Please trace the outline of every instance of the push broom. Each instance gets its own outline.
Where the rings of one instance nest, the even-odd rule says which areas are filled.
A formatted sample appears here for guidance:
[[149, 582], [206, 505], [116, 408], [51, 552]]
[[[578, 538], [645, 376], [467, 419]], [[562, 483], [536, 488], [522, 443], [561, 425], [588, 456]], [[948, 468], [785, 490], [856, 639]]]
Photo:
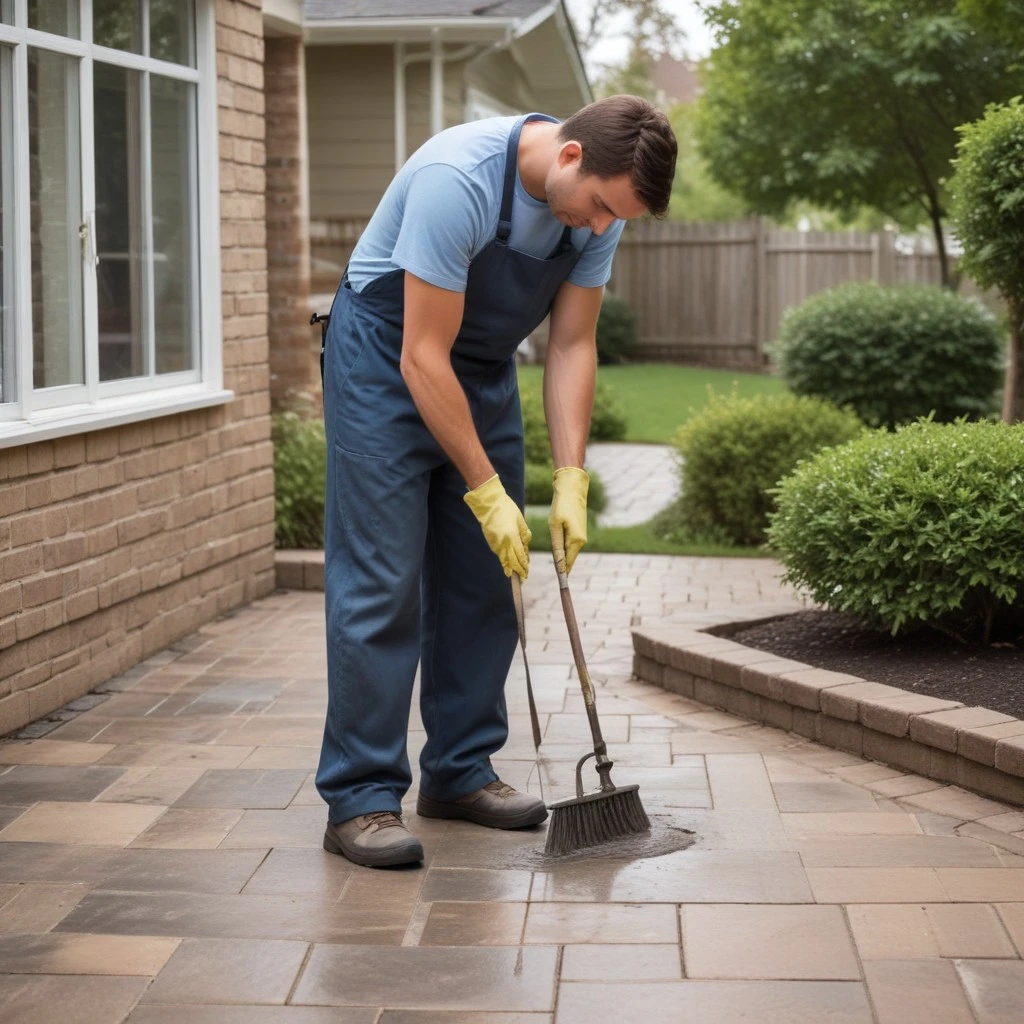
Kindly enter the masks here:
[[[569, 589], [564, 549], [552, 546], [562, 605], [595, 749], [579, 760], [576, 767], [576, 797], [549, 804], [551, 815], [544, 852], [550, 855], [562, 855], [632, 835], [644, 834], [650, 830], [650, 822], [640, 799], [637, 784], [616, 788], [611, 778], [612, 761], [608, 756], [597, 714], [594, 687], [585, 664], [579, 632]], [[595, 757], [600, 789], [585, 794], [582, 779], [583, 766], [591, 757]]]

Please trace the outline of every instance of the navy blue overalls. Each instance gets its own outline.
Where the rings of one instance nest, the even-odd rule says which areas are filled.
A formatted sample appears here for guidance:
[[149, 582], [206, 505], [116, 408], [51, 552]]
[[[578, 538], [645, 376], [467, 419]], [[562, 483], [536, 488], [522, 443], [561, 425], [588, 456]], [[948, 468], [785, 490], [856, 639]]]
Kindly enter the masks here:
[[[324, 405], [328, 453], [325, 520], [326, 610], [329, 703], [316, 783], [334, 824], [372, 811], [397, 811], [412, 781], [406, 746], [411, 695], [418, 661], [421, 667], [421, 711], [427, 738], [421, 757], [420, 791], [434, 800], [452, 801], [496, 779], [489, 759], [508, 739], [504, 685], [518, 637], [509, 582], [463, 497], [467, 486], [421, 419], [399, 370], [403, 331], [404, 270], [377, 277], [357, 293], [344, 277], [333, 302], [324, 348]], [[463, 323], [452, 351], [451, 362], [466, 394], [478, 435], [507, 492], [522, 508], [524, 500], [524, 441], [514, 356], [517, 346], [549, 313], [555, 294], [579, 258], [566, 227], [554, 252], [542, 259], [509, 247], [520, 132], [526, 120], [555, 120], [533, 113], [517, 121], [508, 141], [498, 233], [469, 266]]]

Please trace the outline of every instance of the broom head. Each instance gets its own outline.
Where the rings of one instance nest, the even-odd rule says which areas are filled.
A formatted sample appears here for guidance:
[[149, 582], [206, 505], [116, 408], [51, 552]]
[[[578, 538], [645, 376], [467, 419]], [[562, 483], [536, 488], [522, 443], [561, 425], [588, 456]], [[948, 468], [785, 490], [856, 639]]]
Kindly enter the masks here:
[[607, 789], [550, 804], [551, 817], [547, 831], [545, 851], [548, 855], [563, 855], [627, 836], [643, 834], [650, 830], [650, 822], [639, 796], [639, 785], [633, 785]]

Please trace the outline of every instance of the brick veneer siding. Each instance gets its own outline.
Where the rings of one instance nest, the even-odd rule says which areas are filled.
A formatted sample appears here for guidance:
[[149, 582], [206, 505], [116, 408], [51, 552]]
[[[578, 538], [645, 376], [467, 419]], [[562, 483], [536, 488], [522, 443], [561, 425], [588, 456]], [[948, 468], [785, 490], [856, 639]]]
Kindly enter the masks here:
[[267, 327], [268, 294], [266, 260], [262, 15], [260, 0], [219, 0], [217, 7], [218, 88], [221, 162], [223, 337], [224, 379], [237, 398], [228, 405], [0, 451], [0, 734], [12, 731], [70, 701], [224, 612], [269, 592], [274, 586], [274, 512]]
[[305, 48], [301, 38], [281, 37], [266, 40], [267, 170], [267, 226], [270, 309], [269, 315], [271, 394], [275, 405], [296, 391], [319, 398], [319, 331], [309, 327], [310, 259], [308, 199], [306, 164]]

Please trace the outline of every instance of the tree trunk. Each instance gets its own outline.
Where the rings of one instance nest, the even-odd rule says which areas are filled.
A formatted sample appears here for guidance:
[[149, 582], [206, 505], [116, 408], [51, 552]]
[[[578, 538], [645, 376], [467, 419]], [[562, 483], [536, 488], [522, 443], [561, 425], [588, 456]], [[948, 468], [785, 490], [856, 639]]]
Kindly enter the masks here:
[[1005, 377], [1004, 395], [1002, 415], [1003, 420], [1009, 423], [1020, 422], [1024, 417], [1024, 355], [1024, 331], [1022, 331], [1022, 320], [1024, 320], [1024, 301], [1011, 299], [1009, 303], [1010, 334], [1008, 358]]
[[935, 237], [940, 267], [941, 281], [942, 286], [955, 291], [958, 285], [951, 278], [948, 256], [943, 229], [941, 213], [933, 199], [930, 203], [930, 218], [932, 222], [933, 232]]

